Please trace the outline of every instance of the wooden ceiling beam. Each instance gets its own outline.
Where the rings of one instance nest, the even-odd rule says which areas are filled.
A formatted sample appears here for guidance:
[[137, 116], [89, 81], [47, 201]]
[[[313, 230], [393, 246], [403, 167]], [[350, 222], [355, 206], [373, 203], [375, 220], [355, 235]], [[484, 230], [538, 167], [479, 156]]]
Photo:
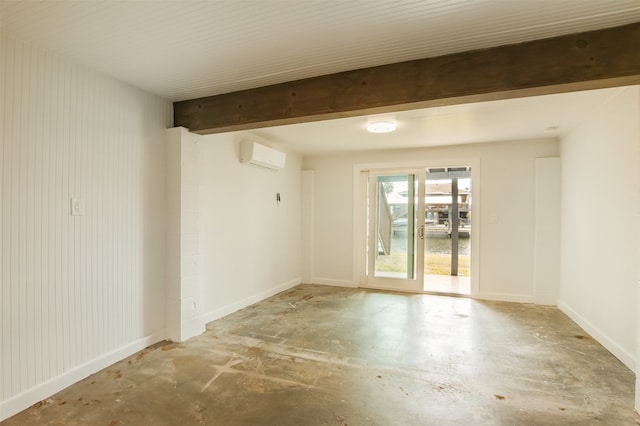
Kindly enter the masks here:
[[361, 69], [174, 103], [174, 125], [186, 127], [192, 132], [206, 134], [271, 126], [461, 103], [520, 97], [627, 85], [640, 83], [640, 22], [629, 25], [485, 49]]

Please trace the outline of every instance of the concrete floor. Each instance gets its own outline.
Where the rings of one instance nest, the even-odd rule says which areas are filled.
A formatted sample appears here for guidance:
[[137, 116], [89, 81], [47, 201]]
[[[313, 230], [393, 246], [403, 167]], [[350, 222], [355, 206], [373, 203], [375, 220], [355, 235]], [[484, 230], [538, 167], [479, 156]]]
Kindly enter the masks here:
[[181, 344], [169, 343], [157, 344], [76, 384], [2, 423], [14, 425], [424, 425], [639, 425], [640, 418], [633, 410], [634, 374], [554, 307], [478, 301], [466, 298], [425, 295], [409, 295], [319, 286], [302, 285], [210, 324], [206, 333]]

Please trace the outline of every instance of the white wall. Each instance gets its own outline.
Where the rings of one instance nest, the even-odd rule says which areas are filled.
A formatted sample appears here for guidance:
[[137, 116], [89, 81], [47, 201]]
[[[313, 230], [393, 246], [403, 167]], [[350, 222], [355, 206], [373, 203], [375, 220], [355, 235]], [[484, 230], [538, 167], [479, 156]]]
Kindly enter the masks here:
[[557, 302], [560, 276], [560, 209], [561, 195], [560, 191], [561, 169], [561, 160], [557, 157], [541, 158], [536, 160], [535, 207], [535, 218], [534, 289], [534, 303], [556, 306]]
[[636, 332], [636, 286], [638, 281], [639, 235], [638, 213], [640, 206], [638, 186], [640, 170], [640, 112], [639, 87], [623, 88], [598, 111], [575, 130], [563, 137], [561, 144], [562, 161], [561, 284], [559, 294], [559, 307], [597, 339], [630, 368], [635, 370]]
[[[0, 272], [0, 419], [5, 418], [96, 370], [163, 338], [164, 320], [163, 268], [164, 262], [164, 131], [171, 119], [170, 103], [66, 61], [54, 55], [3, 37], [1, 41], [0, 61], [2, 70], [0, 176], [1, 199], [0, 218], [1, 253]], [[70, 197], [76, 197], [84, 201], [84, 216], [70, 216]]]
[[165, 321], [167, 336], [172, 341], [184, 341], [205, 331], [205, 325], [201, 318], [202, 314], [202, 295], [200, 275], [200, 218], [202, 214], [200, 207], [200, 142], [202, 136], [188, 132], [185, 128], [179, 127], [166, 130], [166, 187], [167, 211], [166, 222], [166, 262], [165, 291], [166, 299], [165, 312], [166, 316]]
[[[239, 163], [239, 141], [248, 135], [241, 132], [204, 136], [200, 142], [200, 208], [201, 246], [200, 275], [203, 299], [202, 311], [207, 322], [296, 285], [301, 282], [301, 227], [301, 156], [287, 152], [285, 170], [271, 171]], [[281, 193], [281, 204], [276, 203], [276, 193]]]
[[314, 275], [312, 268], [313, 264], [314, 254], [313, 249], [315, 237], [314, 230], [315, 216], [314, 218], [315, 209], [314, 205], [315, 195], [314, 189], [315, 187], [313, 170], [302, 171], [302, 177], [301, 186], [302, 190], [301, 199], [301, 215], [302, 233], [301, 260], [302, 274], [301, 278], [303, 283], [312, 283]]
[[445, 165], [463, 165], [472, 159], [480, 161], [480, 207], [479, 290], [478, 297], [517, 301], [534, 301], [535, 159], [542, 157], [554, 157], [559, 155], [558, 142], [554, 139], [537, 140], [466, 145], [413, 150], [377, 151], [372, 152], [310, 157], [305, 159], [304, 169], [314, 170], [314, 188], [315, 192], [314, 263], [310, 269], [314, 272], [314, 283], [342, 285], [356, 285], [357, 278], [353, 258], [354, 249], [353, 234], [353, 170], [355, 164], [406, 162], [424, 162], [432, 165], [441, 161]]
[[347, 154], [334, 156], [304, 157], [303, 169], [313, 171], [312, 188], [306, 188], [313, 191], [315, 195], [312, 206], [306, 206], [306, 210], [312, 207], [314, 220], [311, 232], [313, 237], [312, 248], [306, 251], [313, 253], [313, 265], [303, 265], [304, 270], [311, 271], [312, 275], [311, 283], [321, 284], [353, 286], [355, 281], [353, 268], [354, 248], [352, 239], [353, 231], [353, 166], [357, 157]]

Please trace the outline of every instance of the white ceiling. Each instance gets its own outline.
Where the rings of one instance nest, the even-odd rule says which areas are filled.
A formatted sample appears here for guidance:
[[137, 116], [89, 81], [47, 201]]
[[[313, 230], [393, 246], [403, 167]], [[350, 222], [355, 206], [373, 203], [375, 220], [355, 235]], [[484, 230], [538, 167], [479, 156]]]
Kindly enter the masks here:
[[251, 133], [271, 142], [278, 142], [303, 154], [321, 154], [351, 151], [424, 147], [495, 141], [511, 141], [560, 137], [562, 133], [570, 131], [604, 106], [608, 100], [625, 88], [613, 88], [542, 96], [457, 105], [392, 113], [397, 123], [397, 131], [384, 134], [373, 134], [366, 131], [368, 117], [356, 117], [266, 128]]
[[640, 1], [636, 0], [365, 0], [133, 1], [100, 0], [92, 1], [65, 1], [1, 0], [1, 30], [8, 35], [42, 47], [170, 100], [181, 100], [212, 95], [348, 70], [512, 43], [640, 21]]
[[[354, 69], [614, 26], [640, 21], [640, 0], [298, 0], [118, 1], [114, 0], [70, 1], [0, 0], [0, 30], [8, 36], [36, 45], [135, 86], [173, 101], [213, 95]], [[539, 136], [541, 128], [555, 125], [564, 128], [585, 113], [586, 105], [571, 103], [571, 97], [537, 99], [513, 100], [398, 113], [400, 128], [392, 135], [371, 135], [369, 141], [348, 131], [362, 125], [362, 120], [348, 119], [266, 129], [262, 131], [284, 140], [296, 140], [300, 150], [306, 152], [382, 147], [393, 139], [393, 146], [417, 146], [527, 137]], [[588, 102], [598, 100], [588, 94]], [[514, 111], [527, 113], [526, 119]], [[557, 108], [563, 101], [568, 108]]]

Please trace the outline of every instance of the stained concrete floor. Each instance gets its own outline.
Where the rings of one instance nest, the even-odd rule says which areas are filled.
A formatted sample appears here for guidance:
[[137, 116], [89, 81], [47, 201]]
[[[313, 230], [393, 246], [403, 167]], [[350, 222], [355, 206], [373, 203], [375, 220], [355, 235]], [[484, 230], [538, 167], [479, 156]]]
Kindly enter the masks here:
[[466, 298], [423, 295], [408, 295], [351, 289], [303, 285], [208, 324], [206, 333], [181, 344], [163, 343], [150, 347], [72, 386], [5, 421], [3, 425], [423, 425], [639, 425], [640, 418], [633, 410], [634, 374], [556, 308], [531, 305], [477, 301]]

